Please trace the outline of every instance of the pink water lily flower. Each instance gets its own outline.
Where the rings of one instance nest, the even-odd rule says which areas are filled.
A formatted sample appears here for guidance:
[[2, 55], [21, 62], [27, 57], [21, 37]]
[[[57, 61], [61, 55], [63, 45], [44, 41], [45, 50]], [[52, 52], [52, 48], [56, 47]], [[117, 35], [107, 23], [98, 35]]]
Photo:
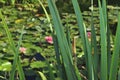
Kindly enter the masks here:
[[45, 39], [48, 43], [53, 44], [53, 40], [51, 36], [46, 36]]
[[89, 38], [91, 38], [91, 32], [87, 32], [88, 39]]
[[20, 53], [26, 53], [26, 50], [28, 50], [24, 47], [20, 47], [19, 49]]
[[91, 42], [91, 32], [87, 32], [87, 36], [89, 41]]

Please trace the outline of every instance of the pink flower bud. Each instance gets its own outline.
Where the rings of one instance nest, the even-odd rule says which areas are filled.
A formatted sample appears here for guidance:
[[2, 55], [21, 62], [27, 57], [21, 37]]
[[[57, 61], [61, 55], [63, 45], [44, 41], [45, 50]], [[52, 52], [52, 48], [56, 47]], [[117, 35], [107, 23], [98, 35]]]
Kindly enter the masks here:
[[46, 36], [45, 39], [48, 43], [53, 44], [53, 40], [51, 36]]
[[23, 47], [20, 47], [19, 49], [20, 53], [26, 53], [26, 51], [27, 49]]
[[88, 39], [89, 38], [91, 38], [91, 32], [87, 32]]

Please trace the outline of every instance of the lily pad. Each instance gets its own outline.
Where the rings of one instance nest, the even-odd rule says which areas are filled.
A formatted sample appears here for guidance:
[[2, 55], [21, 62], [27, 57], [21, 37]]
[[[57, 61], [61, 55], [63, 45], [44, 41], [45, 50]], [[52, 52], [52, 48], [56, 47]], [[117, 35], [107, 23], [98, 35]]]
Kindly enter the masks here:
[[0, 70], [3, 71], [10, 71], [12, 66], [10, 62], [5, 62], [0, 65]]
[[32, 68], [43, 68], [47, 66], [45, 62], [37, 61], [33, 62], [30, 64], [31, 69]]

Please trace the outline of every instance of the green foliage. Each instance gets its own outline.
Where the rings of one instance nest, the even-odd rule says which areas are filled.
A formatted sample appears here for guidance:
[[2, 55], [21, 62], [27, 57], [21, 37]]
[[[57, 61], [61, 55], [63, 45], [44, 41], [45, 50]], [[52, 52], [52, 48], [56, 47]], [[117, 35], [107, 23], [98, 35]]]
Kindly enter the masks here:
[[[119, 10], [119, 7], [108, 6], [108, 10], [106, 7], [107, 6], [105, 0], [99, 3], [99, 8], [91, 6], [91, 11], [86, 11], [82, 12], [80, 8], [84, 7], [81, 5], [79, 9], [79, 1], [75, 0], [71, 0], [67, 5], [66, 0], [64, 5], [68, 7], [75, 11], [75, 14], [67, 13], [62, 13], [60, 18], [58, 11], [59, 6], [52, 0], [48, 0], [49, 5], [45, 4], [48, 2], [45, 0], [36, 0], [37, 4], [28, 4], [30, 3], [34, 3], [34, 0], [25, 0], [27, 4], [23, 4], [15, 5], [15, 7], [11, 6], [5, 6], [1, 8], [1, 10], [3, 17], [0, 23], [0, 80], [4, 80], [7, 78], [12, 77], [11, 80], [16, 80], [14, 79], [19, 78], [22, 80], [22, 74], [25, 74], [25, 79], [27, 75], [28, 76], [36, 76], [36, 80], [78, 80], [106, 80], [115, 80], [120, 78], [120, 68], [118, 72], [118, 69], [120, 65], [119, 56], [119, 28], [118, 26], [116, 36], [111, 34], [109, 31], [109, 25], [113, 27], [114, 22], [119, 22], [119, 16], [117, 9]], [[45, 36], [49, 36], [51, 35], [55, 44], [50, 44], [45, 41]], [[37, 53], [41, 54], [45, 59], [44, 61], [38, 61], [34, 55]], [[23, 47], [27, 48], [26, 53], [19, 53], [19, 47]], [[87, 31], [91, 30], [91, 38], [88, 38]], [[50, 9], [51, 16], [49, 16], [47, 9], [48, 5]], [[9, 28], [4, 29], [3, 26], [7, 26]], [[86, 3], [87, 0], [82, 0], [87, 4], [90, 2]], [[62, 4], [62, 0], [58, 1]], [[43, 9], [42, 13], [39, 9]], [[25, 71], [21, 71], [23, 67]], [[16, 0], [15, 3], [19, 3]], [[20, 65], [17, 68], [16, 65]], [[58, 7], [56, 9], [56, 4]], [[24, 26], [23, 30], [21, 28]], [[111, 40], [115, 38], [115, 40]], [[74, 43], [74, 39], [76, 40]], [[70, 8], [69, 4], [71, 5]], [[73, 3], [73, 8], [72, 6]], [[7, 37], [6, 35], [7, 32]]]
[[12, 66], [11, 63], [6, 61], [5, 63], [5, 61], [1, 63], [0, 68], [1, 71], [10, 71]]
[[32, 62], [30, 65], [31, 68], [43, 68], [47, 66], [45, 63], [46, 62], [35, 61], [37, 62]]
[[[18, 43], [18, 47], [16, 48], [11, 34], [8, 27], [2, 14], [0, 10], [0, 17], [2, 20], [2, 24], [5, 31], [7, 35], [10, 46], [12, 51], [13, 51], [14, 55], [14, 59], [11, 73], [10, 80], [13, 80], [14, 78], [15, 73], [16, 69], [18, 69], [19, 77], [20, 75], [20, 80], [24, 80], [25, 79], [24, 75], [21, 64], [20, 63], [20, 59], [18, 55], [18, 51], [22, 40], [22, 36], [23, 34], [22, 32]], [[24, 27], [22, 30], [23, 32]]]
[[120, 29], [119, 25], [120, 27], [120, 12], [118, 15], [118, 22], [116, 35], [115, 40], [114, 46], [115, 45], [112, 57], [110, 71], [110, 76], [109, 80], [114, 80], [112, 79], [116, 80], [116, 77], [118, 70], [119, 57], [119, 53], [120, 49], [119, 51], [120, 44], [118, 42], [120, 38], [119, 35], [120, 35], [119, 31]]
[[[117, 70], [118, 63], [118, 59], [119, 55], [118, 56], [119, 50], [120, 49], [117, 49], [119, 46], [119, 44], [115, 44], [115, 47], [116, 47], [113, 52], [115, 51], [115, 52], [112, 56], [112, 63], [108, 63], [108, 61], [110, 57], [111, 56], [107, 54], [110, 54], [110, 44], [109, 40], [110, 42], [110, 37], [106, 35], [110, 35], [108, 24], [107, 17], [108, 17], [107, 14], [106, 7], [107, 9], [106, 2], [105, 0], [102, 0], [102, 8], [101, 6], [101, 2], [98, 0], [99, 8], [100, 25], [100, 47], [101, 45], [100, 52], [101, 57], [100, 59], [101, 67], [97, 69], [100, 69], [100, 80], [107, 80], [109, 78], [111, 80], [116, 80]], [[80, 34], [83, 45], [84, 52], [85, 56], [86, 66], [88, 74], [87, 75], [89, 80], [99, 79], [99, 77], [96, 77], [97, 70], [96, 65], [99, 64], [93, 61], [94, 60], [93, 57], [96, 53], [95, 51], [93, 55], [92, 54], [92, 50], [90, 42], [89, 42], [86, 33], [87, 35], [86, 31], [86, 27], [83, 21], [82, 13], [81, 12], [78, 6], [80, 5], [78, 4], [77, 0], [72, 0], [73, 5], [77, 18]], [[63, 42], [63, 44], [64, 46], [64, 41], [61, 40], [63, 39], [60, 39], [61, 38], [61, 34], [64, 35], [64, 30], [62, 28], [61, 22], [57, 11], [55, 5], [52, 3], [55, 3], [51, 1], [51, 5], [50, 2], [48, 2], [49, 4], [50, 11], [52, 15], [53, 19], [53, 21], [55, 28], [54, 26], [56, 33], [56, 35], [59, 39], [58, 38], [58, 43], [61, 43], [57, 45], [59, 45], [60, 49], [61, 50], [62, 50], [62, 48], [60, 44], [62, 44], [61, 41]], [[111, 65], [110, 72], [110, 78], [108, 75], [108, 69], [109, 71], [108, 66]], [[64, 58], [62, 55], [63, 58], [63, 62], [69, 63], [68, 62], [66, 62], [68, 60], [64, 60]], [[93, 36], [95, 36], [95, 32], [94, 31], [92, 32]], [[65, 50], [63, 50], [64, 52], [61, 51], [61, 55], [63, 52], [65, 55]], [[120, 39], [118, 38], [120, 37], [116, 36], [116, 39]], [[118, 42], [116, 42], [120, 40], [116, 40], [115, 43], [119, 43]], [[97, 43], [92, 43], [93, 46], [93, 44], [97, 45]], [[97, 46], [94, 46], [95, 49], [97, 49]], [[113, 66], [115, 66], [114, 69], [115, 69], [113, 72]], [[118, 19], [118, 25], [119, 27], [119, 23], [120, 23]], [[91, 23], [93, 27], [93, 22], [91, 22]], [[68, 74], [66, 70], [66, 75], [68, 75]], [[66, 55], [67, 53], [67, 48], [66, 50]], [[117, 36], [118, 34], [120, 33], [116, 33]], [[66, 44], [68, 43], [70, 42], [66, 42]], [[69, 64], [69, 68], [71, 65]], [[78, 73], [74, 75], [80, 74]], [[94, 29], [94, 28], [95, 27], [91, 28]], [[91, 38], [96, 38], [94, 37], [93, 37]], [[99, 55], [95, 56], [98, 57], [98, 56]], [[93, 13], [92, 16], [93, 18]], [[64, 39], [65, 41], [65, 38], [63, 38]], [[95, 69], [96, 71], [93, 70]], [[74, 78], [74, 76], [72, 77]], [[60, 31], [62, 32], [59, 32]], [[77, 78], [75, 79], [76, 80]]]
[[[75, 74], [75, 70], [73, 66], [72, 57], [71, 53], [72, 55], [72, 53], [69, 46], [66, 38], [65, 35], [64, 31], [62, 26], [64, 26], [62, 24], [59, 16], [55, 5], [54, 2], [55, 1], [52, 1], [48, 0], [48, 2], [49, 8], [53, 18], [54, 26], [56, 33], [57, 38], [60, 49], [60, 53], [63, 60], [63, 64], [65, 69], [67, 79], [70, 80], [77, 80], [77, 78]], [[68, 64], [69, 66], [70, 67], [67, 66]]]

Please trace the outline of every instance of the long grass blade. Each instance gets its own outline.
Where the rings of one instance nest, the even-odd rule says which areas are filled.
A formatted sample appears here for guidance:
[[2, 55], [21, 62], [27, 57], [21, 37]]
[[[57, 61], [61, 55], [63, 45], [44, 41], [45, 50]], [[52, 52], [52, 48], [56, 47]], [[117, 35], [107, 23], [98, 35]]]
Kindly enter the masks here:
[[111, 58], [110, 45], [111, 45], [110, 42], [110, 31], [109, 27], [108, 20], [107, 8], [107, 4], [106, 0], [102, 0], [102, 4], [103, 14], [105, 22], [105, 25], [108, 25], [106, 26], [107, 36], [107, 48], [108, 60], [107, 59], [108, 63], [108, 73], [109, 75], [110, 67], [110, 62], [111, 64], [110, 60], [111, 62]]
[[[9, 30], [4, 18], [1, 12], [1, 9], [0, 12], [0, 17], [2, 20], [3, 28], [4, 28], [8, 38], [10, 46], [13, 51], [14, 55], [14, 59], [11, 73], [10, 78], [10, 80], [14, 80], [14, 77], [17, 66], [18, 66], [18, 72], [20, 79], [21, 80], [25, 80], [24, 74], [22, 68], [18, 54], [18, 50], [15, 46], [14, 42], [12, 38], [12, 36]], [[21, 42], [21, 40], [18, 41]], [[22, 37], [22, 32], [21, 35]]]
[[107, 42], [106, 29], [106, 24], [103, 14], [103, 10], [101, 6], [100, 0], [98, 0], [99, 7], [100, 19], [100, 30], [101, 44], [101, 72], [100, 79], [103, 80], [107, 80], [108, 76], [107, 71]]
[[46, 9], [41, 1], [42, 0], [38, 0], [40, 4], [43, 9], [48, 21], [51, 32], [53, 32], [52, 25], [50, 22], [50, 18]]
[[[21, 66], [19, 55], [17, 55], [18, 57], [16, 60], [18, 59], [17, 66], [18, 72], [20, 79], [21, 80], [25, 80], [25, 77], [24, 72], [22, 68], [22, 64]], [[24, 32], [24, 30], [25, 26], [24, 25], [21, 31], [21, 34], [18, 42], [17, 51], [18, 53], [16, 54], [19, 54], [19, 49], [21, 45]]]
[[[54, 42], [54, 48], [56, 53], [57, 69], [58, 69], [57, 73], [59, 77], [63, 78], [63, 76], [64, 74], [62, 74], [62, 69], [61, 68], [62, 65], [61, 65], [61, 61], [60, 61], [60, 53], [59, 53], [59, 49], [58, 48], [59, 46], [58, 45], [57, 39], [56, 36], [54, 35], [53, 28], [52, 28], [52, 25], [50, 21], [50, 18], [46, 9], [44, 6], [41, 0], [38, 0], [42, 8], [42, 7], [47, 18], [52, 35], [53, 41]], [[54, 80], [54, 75], [52, 71], [51, 67], [49, 69], [50, 80]], [[49, 66], [51, 66], [49, 65]]]
[[87, 66], [88, 70], [88, 79], [90, 80], [94, 80], [94, 76], [93, 65], [92, 60], [91, 47], [89, 42], [88, 39], [86, 32], [86, 28], [83, 21], [82, 13], [79, 7], [77, 0], [72, 0], [73, 6], [75, 11], [76, 17], [77, 15], [77, 20], [79, 28], [80, 34], [83, 44], [84, 51], [86, 59]]
[[43, 73], [39, 71], [38, 72], [40, 76], [41, 76], [42, 80], [47, 80], [47, 79]]
[[56, 54], [56, 58], [57, 64], [58, 74], [60, 78], [64, 80], [65, 79], [67, 79], [63, 76], [65, 76], [65, 73], [62, 72], [65, 70], [62, 69], [62, 65], [60, 57], [60, 50], [57, 48], [59, 47], [57, 37], [55, 35], [51, 35], [53, 36], [54, 47]]
[[57, 7], [56, 9], [55, 2], [52, 0], [48, 0], [48, 4], [51, 14], [52, 14], [53, 22], [56, 33], [59, 45], [61, 54], [63, 61], [64, 66], [67, 77], [68, 80], [77, 80], [77, 77], [76, 77], [73, 65], [72, 57], [72, 53], [71, 52], [66, 38], [65, 35], [62, 23], [61, 22], [60, 18], [58, 14]]
[[110, 75], [109, 80], [116, 80], [116, 78], [118, 67], [119, 58], [120, 48], [120, 41], [119, 43], [120, 37], [120, 31], [119, 33], [120, 29], [120, 12], [118, 15], [118, 22], [116, 36], [115, 38], [114, 49], [111, 62], [110, 71]]
[[120, 80], [120, 69], [119, 67], [118, 76], [118, 80]]
[[94, 61], [93, 59], [94, 63], [93, 61], [94, 69], [94, 73], [95, 77], [94, 75], [95, 79], [96, 80], [98, 80], [97, 72], [98, 74], [98, 69], [99, 63], [98, 65], [99, 61], [99, 54], [97, 46], [97, 42], [95, 30], [93, 18], [94, 18], [93, 15], [93, 11], [94, 13], [93, 8], [93, 0], [91, 0], [91, 31], [92, 35], [91, 40], [91, 45], [93, 52], [92, 50], [93, 57]]

